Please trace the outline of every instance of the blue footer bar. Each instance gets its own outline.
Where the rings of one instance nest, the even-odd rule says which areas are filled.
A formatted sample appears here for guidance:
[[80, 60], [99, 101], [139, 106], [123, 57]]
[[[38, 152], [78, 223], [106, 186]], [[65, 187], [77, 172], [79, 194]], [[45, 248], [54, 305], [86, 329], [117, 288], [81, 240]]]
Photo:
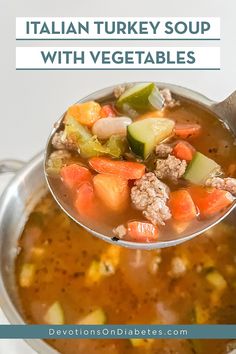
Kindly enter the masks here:
[[164, 338], [168, 338], [209, 339], [232, 339], [236, 338], [236, 325], [0, 325], [0, 338], [22, 338], [26, 339], [35, 338], [39, 338], [43, 339], [50, 338], [117, 338], [121, 339], [128, 338], [153, 338], [157, 339]]

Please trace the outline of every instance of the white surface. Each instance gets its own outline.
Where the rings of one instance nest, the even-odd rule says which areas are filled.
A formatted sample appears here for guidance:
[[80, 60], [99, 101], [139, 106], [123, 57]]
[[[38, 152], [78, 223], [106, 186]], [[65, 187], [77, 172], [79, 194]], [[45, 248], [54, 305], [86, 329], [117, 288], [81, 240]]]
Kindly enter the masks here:
[[[199, 91], [213, 99], [220, 100], [236, 89], [236, 67], [235, 63], [236, 51], [235, 41], [236, 29], [235, 20], [236, 0], [207, 0], [191, 1], [187, 0], [167, 1], [147, 0], [143, 1], [131, 0], [120, 0], [116, 2], [108, 0], [88, 0], [84, 1], [68, 0], [42, 0], [38, 1], [26, 0], [0, 0], [0, 29], [2, 34], [0, 63], [1, 91], [1, 133], [0, 158], [16, 158], [28, 160], [43, 148], [53, 123], [66, 108], [81, 97], [106, 86], [125, 81], [164, 81], [182, 85]], [[89, 71], [79, 72], [73, 71], [45, 72], [39, 71], [31, 72], [15, 71], [15, 16], [221, 16], [221, 42], [213, 42], [212, 46], [221, 45], [221, 60], [222, 70], [209, 72], [203, 71], [192, 72], [172, 71], [147, 72], [143, 71], [113, 71]], [[0, 341], [0, 354], [28, 354], [32, 352], [23, 341]], [[94, 46], [104, 45], [108, 46], [117, 45], [117, 42], [87, 42], [69, 43], [63, 41], [59, 43], [34, 43], [34, 45], [87, 46]], [[140, 47], [144, 45], [148, 46], [150, 43], [139, 42], [131, 43], [119, 42], [119, 45]], [[202, 46], [203, 42], [181, 42], [181, 45], [193, 46], [198, 45]], [[17, 42], [17, 46], [28, 46], [33, 42]], [[155, 46], [166, 46], [172, 43], [157, 42]], [[4, 321], [1, 315], [0, 322]], [[172, 46], [180, 44], [175, 42]]]

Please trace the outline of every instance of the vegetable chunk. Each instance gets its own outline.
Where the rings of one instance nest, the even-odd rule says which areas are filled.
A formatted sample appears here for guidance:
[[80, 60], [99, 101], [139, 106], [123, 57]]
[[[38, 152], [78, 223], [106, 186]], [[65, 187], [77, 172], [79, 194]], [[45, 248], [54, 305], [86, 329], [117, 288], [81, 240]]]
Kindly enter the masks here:
[[89, 161], [90, 166], [96, 171], [100, 173], [114, 174], [121, 177], [125, 179], [139, 179], [144, 175], [145, 171], [145, 165], [140, 163], [135, 162], [121, 161], [117, 161], [105, 158], [91, 158]]
[[129, 125], [127, 129], [127, 137], [130, 147], [134, 153], [143, 158], [146, 159], [154, 149], [156, 145], [167, 138], [171, 136], [174, 127], [174, 123], [171, 119], [165, 118], [148, 118], [143, 120], [139, 120]]
[[197, 215], [197, 211], [193, 201], [190, 194], [187, 190], [178, 190], [171, 193], [170, 194], [169, 205], [171, 213], [174, 219], [180, 221], [189, 221], [195, 219]]
[[93, 101], [89, 101], [89, 102], [82, 103], [80, 104], [76, 104], [68, 108], [66, 116], [65, 119], [66, 122], [68, 116], [70, 116], [74, 117], [77, 121], [83, 125], [90, 127], [101, 117], [100, 115], [101, 107], [97, 102]]
[[183, 177], [187, 180], [192, 183], [199, 184], [205, 184], [205, 182], [209, 177], [214, 175], [220, 172], [221, 168], [215, 161], [211, 159], [199, 152], [196, 152], [193, 157], [192, 161], [191, 162], [188, 166], [186, 171]]
[[52, 325], [63, 325], [64, 323], [64, 313], [61, 304], [57, 301], [50, 306], [44, 317], [45, 322]]
[[79, 188], [83, 183], [92, 181], [92, 175], [90, 171], [86, 168], [80, 165], [76, 164], [71, 164], [71, 165], [63, 167], [60, 172], [61, 177], [64, 184], [70, 189], [72, 189]]
[[157, 226], [154, 226], [153, 224], [146, 222], [133, 221], [128, 223], [128, 236], [132, 238], [133, 240], [141, 242], [147, 242], [156, 241], [158, 238], [158, 230]]
[[213, 215], [218, 212], [219, 212], [228, 206], [231, 205], [234, 199], [232, 195], [228, 192], [223, 190], [221, 190], [214, 188], [206, 188], [199, 186], [193, 186], [189, 188], [189, 190], [190, 194], [195, 204], [199, 210], [201, 215], [205, 217], [208, 217]]
[[129, 189], [127, 181], [119, 176], [115, 175], [103, 174], [99, 174], [94, 177], [93, 181], [95, 193], [100, 199], [104, 204], [107, 207], [111, 210], [115, 212], [120, 212], [124, 211], [127, 207], [129, 199]]
[[180, 138], [185, 139], [191, 138], [195, 138], [199, 136], [201, 132], [201, 126], [198, 124], [191, 124], [177, 123], [175, 126], [175, 135]]
[[106, 316], [105, 313], [102, 308], [99, 308], [90, 313], [78, 322], [78, 324], [83, 325], [100, 325], [105, 324], [106, 320]]
[[192, 145], [185, 141], [179, 141], [174, 147], [172, 152], [175, 157], [180, 159], [182, 160], [191, 161], [195, 152], [196, 152], [195, 148]]

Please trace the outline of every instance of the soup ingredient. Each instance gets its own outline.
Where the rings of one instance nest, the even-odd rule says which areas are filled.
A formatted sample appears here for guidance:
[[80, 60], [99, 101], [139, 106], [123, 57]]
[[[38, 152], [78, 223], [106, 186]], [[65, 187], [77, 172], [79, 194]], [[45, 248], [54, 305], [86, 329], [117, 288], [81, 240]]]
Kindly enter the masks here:
[[146, 159], [154, 149], [156, 145], [170, 136], [171, 136], [174, 126], [174, 122], [167, 118], [148, 118], [146, 119], [137, 121], [129, 125], [127, 129], [127, 139], [132, 151], [139, 156]]
[[90, 127], [99, 119], [102, 117], [100, 115], [101, 107], [97, 102], [93, 101], [89, 101], [84, 103], [76, 104], [68, 108], [65, 118], [65, 122], [67, 122], [67, 118], [71, 116], [77, 120], [80, 124]]
[[65, 141], [65, 140], [71, 142], [69, 143], [73, 142], [77, 148], [77, 150], [80, 144], [85, 142], [92, 138], [92, 135], [88, 128], [79, 123], [74, 117], [70, 116], [66, 116], [65, 127], [64, 131], [61, 137], [61, 141], [64, 145]]
[[171, 154], [173, 150], [172, 146], [162, 143], [164, 144], [161, 144], [157, 145], [155, 149], [155, 153], [158, 157], [159, 158], [167, 158], [169, 154]]
[[209, 188], [198, 186], [190, 186], [189, 191], [193, 200], [195, 204], [199, 210], [201, 215], [205, 217], [207, 217], [211, 216], [216, 213], [219, 212], [228, 206], [231, 205], [234, 199], [232, 195], [228, 192], [223, 190], [221, 190], [214, 188]]
[[168, 274], [173, 278], [177, 278], [176, 279], [182, 276], [186, 273], [187, 269], [187, 267], [184, 261], [181, 257], [177, 256], [171, 259], [171, 269]]
[[[125, 112], [130, 108], [136, 111], [141, 113], [146, 111], [149, 109], [161, 109], [163, 105], [163, 99], [159, 92], [154, 83], [140, 83], [142, 84], [137, 84], [125, 90], [125, 91], [118, 99], [116, 103], [117, 109], [123, 112]], [[151, 99], [151, 103], [149, 99], [152, 93]]]
[[99, 260], [93, 260], [88, 269], [86, 273], [86, 283], [89, 285], [94, 284], [92, 283], [98, 282], [104, 277], [114, 274], [119, 264], [120, 258], [120, 247], [118, 246], [110, 245], [101, 256]]
[[229, 192], [233, 195], [236, 196], [236, 179], [228, 177], [228, 178], [213, 177], [208, 179], [207, 178], [205, 185], [211, 187], [213, 187], [219, 189], [225, 190]]
[[167, 201], [169, 197], [169, 188], [154, 175], [156, 174], [149, 172], [144, 175], [141, 179], [135, 181], [134, 185], [131, 190], [131, 200], [135, 208], [142, 211], [144, 216], [155, 225], [158, 224], [165, 225], [165, 221], [171, 218], [171, 214], [168, 206], [167, 205]]
[[52, 152], [47, 161], [46, 170], [49, 175], [54, 176], [58, 175], [59, 174], [61, 169], [67, 162], [71, 157], [71, 153], [66, 150], [58, 150], [53, 152]]
[[22, 266], [19, 278], [19, 283], [21, 287], [27, 288], [31, 286], [34, 281], [35, 273], [36, 268], [34, 264], [28, 263], [26, 263]]
[[44, 317], [44, 319], [47, 324], [56, 325], [63, 325], [65, 321], [64, 320], [64, 312], [61, 305], [59, 301], [56, 301], [50, 306], [46, 313]]
[[201, 132], [201, 125], [198, 124], [178, 123], [175, 126], [175, 135], [180, 138], [182, 139], [195, 138], [199, 136]]
[[118, 213], [124, 211], [127, 207], [129, 200], [129, 189], [127, 181], [119, 176], [115, 175], [103, 174], [99, 174], [94, 177], [93, 181], [95, 193], [100, 199], [104, 204], [106, 206], [111, 210]]
[[164, 100], [163, 96], [160, 92], [158, 88], [155, 85], [155, 87], [148, 98], [149, 103], [151, 104], [152, 108], [161, 110], [162, 109], [164, 104]]
[[227, 283], [222, 275], [216, 270], [211, 270], [213, 271], [208, 272], [206, 276], [207, 281], [212, 285], [219, 290], [223, 290], [227, 287]]
[[105, 324], [106, 320], [106, 316], [104, 310], [101, 308], [99, 308], [90, 313], [78, 322], [79, 325], [100, 325]]
[[55, 133], [52, 139], [52, 145], [55, 149], [59, 150], [63, 150], [64, 149], [70, 151], [75, 151], [79, 148], [78, 147], [75, 141], [69, 137], [66, 136], [65, 131], [60, 131]]
[[111, 117], [115, 117], [116, 115], [116, 113], [113, 108], [110, 104], [109, 104], [102, 106], [100, 113], [101, 118]]
[[123, 161], [118, 161], [100, 157], [101, 158], [97, 157], [89, 159], [89, 164], [96, 172], [110, 174], [114, 174], [119, 176], [125, 179], [138, 179], [142, 177], [144, 175], [145, 171], [145, 165], [140, 163], [135, 162]]
[[177, 183], [179, 179], [183, 176], [184, 176], [186, 170], [187, 164], [185, 160], [181, 160], [172, 155], [169, 155], [167, 159], [157, 159], [156, 164], [155, 170], [154, 172], [156, 176], [160, 179], [167, 179], [173, 182], [173, 183]]
[[114, 135], [118, 135], [125, 136], [127, 131], [127, 126], [131, 124], [132, 120], [128, 117], [119, 117], [113, 118], [109, 117], [107, 118], [102, 118], [96, 121], [93, 126], [92, 129], [93, 134], [97, 136], [100, 139], [106, 139], [110, 138], [110, 136]]
[[191, 161], [196, 151], [194, 147], [186, 141], [179, 141], [174, 147], [172, 152], [175, 157], [181, 160]]
[[181, 189], [183, 190], [180, 190], [174, 191], [170, 193], [169, 203], [168, 204], [173, 218], [179, 221], [188, 221], [192, 220], [196, 218], [197, 214], [196, 208], [190, 194], [187, 190]]
[[205, 307], [205, 309], [198, 301], [195, 305], [194, 310], [194, 317], [195, 323], [200, 324], [207, 323], [209, 320], [209, 309]]
[[98, 218], [100, 214], [100, 210], [96, 201], [93, 187], [91, 183], [85, 183], [80, 186], [80, 187], [77, 192], [75, 201], [74, 205], [76, 210], [80, 216], [85, 217], [87, 217]]
[[154, 341], [154, 339], [150, 338], [131, 338], [130, 341], [133, 347], [138, 347], [136, 348], [143, 347], [149, 347]]
[[122, 137], [113, 135], [110, 138], [106, 143], [102, 145], [102, 143], [98, 140], [96, 136], [94, 136], [90, 139], [88, 140], [84, 143], [80, 145], [80, 155], [84, 158], [89, 158], [94, 156], [107, 155], [118, 158], [123, 154], [126, 147], [126, 145]]
[[135, 221], [133, 221], [128, 223], [127, 228], [128, 232], [128, 236], [133, 240], [137, 241], [138, 242], [145, 242], [156, 241], [158, 238], [158, 228], [151, 223], [145, 222]]
[[166, 88], [165, 88], [161, 90], [160, 91], [160, 92], [164, 100], [164, 107], [171, 108], [173, 108], [180, 105], [180, 102], [176, 100], [172, 97], [172, 94], [170, 90]]
[[127, 231], [126, 227], [122, 224], [119, 225], [113, 229], [113, 231], [114, 235], [120, 239], [124, 238], [126, 236], [127, 232]]
[[63, 183], [70, 189], [75, 189], [80, 187], [83, 183], [92, 181], [92, 175], [90, 171], [85, 167], [82, 166], [78, 164], [70, 164], [72, 165], [65, 166], [61, 169], [60, 173]]
[[205, 184], [206, 180], [210, 177], [220, 173], [221, 169], [221, 168], [215, 161], [211, 159], [199, 152], [196, 152], [194, 155], [192, 160], [188, 166], [185, 173], [183, 177], [190, 182], [196, 184]]

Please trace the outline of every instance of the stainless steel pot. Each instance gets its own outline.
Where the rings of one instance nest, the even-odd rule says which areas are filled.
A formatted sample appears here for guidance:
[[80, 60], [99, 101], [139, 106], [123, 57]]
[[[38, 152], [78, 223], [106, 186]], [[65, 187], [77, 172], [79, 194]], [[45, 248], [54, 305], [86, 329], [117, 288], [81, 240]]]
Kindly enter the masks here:
[[[15, 324], [24, 324], [19, 303], [16, 292], [14, 265], [15, 258], [17, 254], [17, 241], [23, 229], [29, 214], [40, 199], [48, 190], [45, 179], [43, 166], [44, 156], [41, 152], [23, 167], [21, 162], [12, 160], [0, 161], [0, 173], [7, 172], [14, 172], [20, 168], [5, 190], [0, 199], [0, 305], [10, 323]], [[228, 114], [228, 118], [234, 120], [236, 109], [236, 92], [223, 103], [218, 104], [197, 93], [177, 86], [161, 84], [161, 86], [168, 86], [173, 92], [191, 99], [200, 103], [221, 116], [228, 112], [230, 107], [232, 114]], [[39, 353], [46, 354], [54, 354], [58, 352], [49, 346], [42, 340], [27, 340], [30, 346]], [[234, 211], [228, 218], [228, 222], [236, 224], [235, 215]]]

